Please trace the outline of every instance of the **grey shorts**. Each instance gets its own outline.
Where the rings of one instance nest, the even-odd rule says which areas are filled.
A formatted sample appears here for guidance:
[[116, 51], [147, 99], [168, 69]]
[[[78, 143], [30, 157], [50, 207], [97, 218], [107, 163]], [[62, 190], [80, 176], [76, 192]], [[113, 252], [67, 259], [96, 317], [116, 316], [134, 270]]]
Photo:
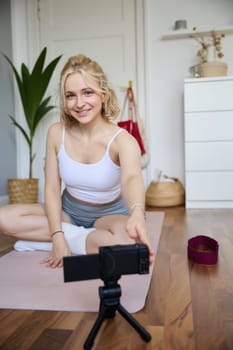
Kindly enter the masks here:
[[128, 215], [128, 210], [122, 198], [115, 202], [108, 204], [104, 204], [100, 206], [93, 206], [82, 203], [76, 201], [68, 194], [66, 190], [64, 190], [62, 196], [62, 209], [71, 219], [73, 225], [82, 226], [86, 228], [90, 228], [94, 226], [94, 223], [98, 218], [109, 215]]

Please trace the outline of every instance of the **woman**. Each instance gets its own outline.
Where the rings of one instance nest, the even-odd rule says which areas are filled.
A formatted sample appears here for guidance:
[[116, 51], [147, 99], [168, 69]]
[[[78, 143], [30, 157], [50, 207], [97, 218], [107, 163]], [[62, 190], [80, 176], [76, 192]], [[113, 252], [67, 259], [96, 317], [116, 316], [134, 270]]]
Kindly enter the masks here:
[[[145, 222], [144, 211], [145, 194], [140, 162], [140, 152], [136, 139], [112, 122], [120, 111], [115, 93], [110, 87], [106, 76], [99, 64], [84, 55], [70, 57], [61, 72], [60, 83], [60, 99], [61, 121], [50, 126], [47, 137], [45, 173], [45, 205], [38, 204], [28, 205], [9, 205], [0, 208], [0, 232], [23, 240], [34, 241], [52, 242], [52, 249], [50, 255], [43, 262], [50, 267], [61, 267], [63, 257], [71, 254], [71, 246], [75, 243], [78, 253], [95, 253], [101, 245], [127, 244], [136, 242], [148, 244], [151, 263], [154, 258], [154, 253], [148, 238]], [[62, 182], [66, 185], [62, 195], [60, 195]]]

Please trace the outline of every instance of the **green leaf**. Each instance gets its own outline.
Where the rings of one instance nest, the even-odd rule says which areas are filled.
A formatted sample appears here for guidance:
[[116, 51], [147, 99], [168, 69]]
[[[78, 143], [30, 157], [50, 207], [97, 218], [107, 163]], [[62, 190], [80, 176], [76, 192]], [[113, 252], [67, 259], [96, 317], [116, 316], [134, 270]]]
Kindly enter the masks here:
[[48, 112], [50, 110], [54, 108], [56, 106], [47, 106], [48, 102], [50, 101], [51, 97], [49, 96], [43, 101], [37, 109], [33, 122], [32, 130], [31, 131], [33, 136], [39, 123]]
[[14, 117], [10, 116], [9, 116], [13, 123], [22, 133], [30, 148], [31, 142], [31, 141], [25, 130], [23, 128], [15, 119]]
[[30, 129], [31, 120], [30, 122], [30, 118], [27, 117], [30, 115], [30, 110], [28, 102], [29, 93], [28, 88], [29, 90], [30, 74], [30, 73], [28, 69], [24, 63], [21, 66], [21, 71], [23, 90], [24, 88], [23, 98], [21, 99], [27, 123], [27, 124]]
[[38, 74], [40, 75], [42, 73], [45, 61], [47, 50], [47, 48], [45, 47], [40, 54], [33, 68], [32, 73], [31, 75], [33, 76], [37, 76]]
[[35, 115], [36, 110], [40, 104], [41, 100], [42, 100], [47, 88], [57, 64], [61, 57], [61, 56], [58, 57], [51, 61], [47, 67], [42, 72], [44, 61], [45, 61], [46, 49], [44, 49], [38, 59], [35, 65], [31, 75], [30, 84], [31, 115]]
[[23, 83], [19, 74], [16, 69], [16, 68], [9, 58], [4, 54], [3, 55], [10, 65], [14, 74], [18, 88], [20, 94], [21, 100], [24, 100], [25, 99], [24, 94], [25, 96], [25, 91]]

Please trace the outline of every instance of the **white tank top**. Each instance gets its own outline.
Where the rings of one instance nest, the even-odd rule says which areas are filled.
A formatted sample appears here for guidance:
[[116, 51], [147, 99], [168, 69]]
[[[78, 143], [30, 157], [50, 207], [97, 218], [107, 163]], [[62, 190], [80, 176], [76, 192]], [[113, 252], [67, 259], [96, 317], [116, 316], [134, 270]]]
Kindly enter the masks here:
[[62, 134], [62, 143], [57, 156], [59, 167], [60, 176], [66, 188], [70, 195], [78, 199], [92, 203], [107, 203], [112, 201], [119, 197], [121, 191], [120, 186], [121, 168], [112, 161], [109, 154], [110, 145], [113, 141], [123, 129], [119, 129], [107, 144], [106, 151], [102, 159], [96, 163], [90, 164], [81, 163], [70, 158], [66, 152], [64, 145], [65, 131], [65, 127], [63, 127]]

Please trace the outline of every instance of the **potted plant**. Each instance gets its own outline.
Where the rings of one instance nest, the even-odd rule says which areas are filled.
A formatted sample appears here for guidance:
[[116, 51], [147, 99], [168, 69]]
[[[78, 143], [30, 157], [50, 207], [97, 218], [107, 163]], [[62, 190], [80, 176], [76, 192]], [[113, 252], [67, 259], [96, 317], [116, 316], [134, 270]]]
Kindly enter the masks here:
[[56, 106], [49, 105], [49, 103], [51, 96], [44, 98], [45, 93], [53, 73], [59, 60], [60, 60], [61, 56], [57, 57], [53, 60], [44, 68], [47, 50], [46, 46], [40, 54], [36, 61], [31, 73], [23, 62], [21, 66], [21, 75], [17, 70], [11, 60], [5, 55], [3, 55], [10, 65], [17, 85], [20, 98], [22, 105], [27, 126], [27, 128], [25, 128], [17, 122], [15, 117], [9, 116], [13, 123], [23, 135], [28, 145], [29, 157], [29, 175], [27, 179], [8, 179], [8, 185], [9, 199], [10, 203], [33, 203], [38, 201], [38, 179], [34, 179], [32, 175], [32, 167], [35, 156], [33, 153], [33, 143], [36, 131], [39, 124], [49, 111]]

